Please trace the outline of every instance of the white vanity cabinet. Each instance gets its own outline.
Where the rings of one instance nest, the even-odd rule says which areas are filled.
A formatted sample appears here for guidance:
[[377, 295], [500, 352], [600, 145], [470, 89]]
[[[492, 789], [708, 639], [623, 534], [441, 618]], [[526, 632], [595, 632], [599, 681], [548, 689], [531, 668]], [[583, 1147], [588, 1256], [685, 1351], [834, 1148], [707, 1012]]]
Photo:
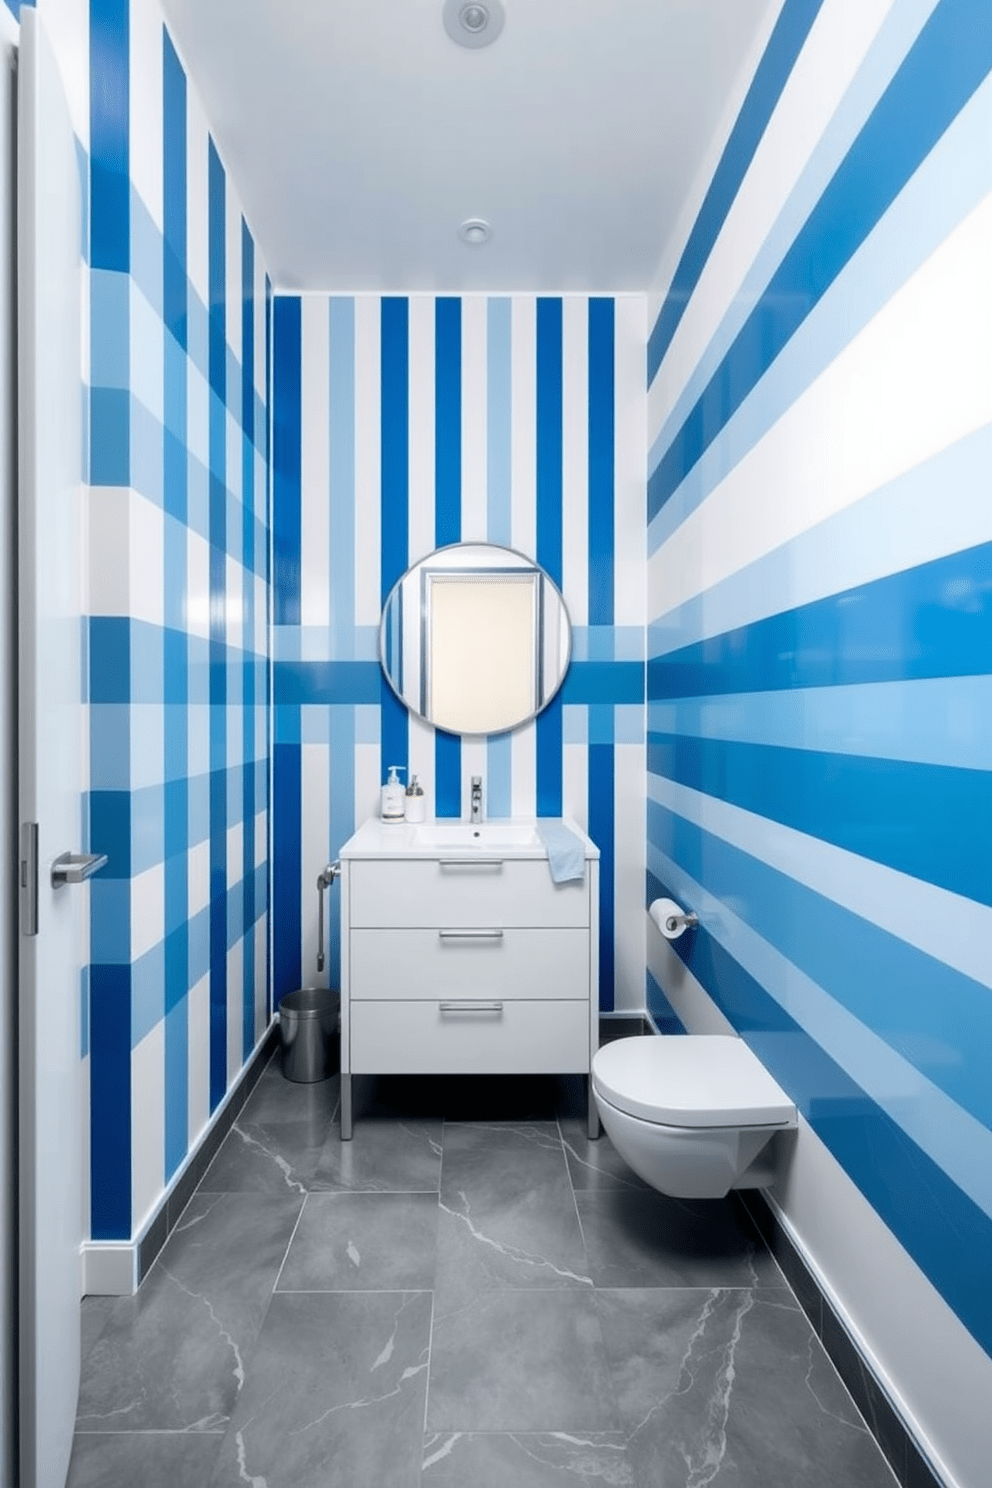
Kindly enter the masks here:
[[598, 1040], [598, 849], [572, 822], [586, 850], [585, 879], [556, 886], [545, 853], [536, 838], [528, 845], [501, 843], [498, 824], [486, 824], [486, 841], [480, 846], [426, 844], [417, 828], [370, 821], [342, 849], [341, 1021], [342, 1139], [352, 1135], [351, 1075], [364, 1073], [457, 1074], [588, 1073]]

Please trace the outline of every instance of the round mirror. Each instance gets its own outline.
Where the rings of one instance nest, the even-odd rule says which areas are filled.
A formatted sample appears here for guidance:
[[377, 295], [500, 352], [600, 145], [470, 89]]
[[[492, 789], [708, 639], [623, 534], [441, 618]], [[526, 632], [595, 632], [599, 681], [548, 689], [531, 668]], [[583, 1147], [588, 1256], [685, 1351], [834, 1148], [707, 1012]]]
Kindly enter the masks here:
[[553, 581], [537, 564], [511, 549], [487, 544], [459, 544], [438, 549], [412, 566], [394, 586], [383, 608], [379, 644], [380, 660], [390, 686], [405, 705], [436, 727], [457, 734], [487, 734], [507, 731], [533, 718], [553, 697], [563, 681], [570, 655], [571, 629], [565, 603]]

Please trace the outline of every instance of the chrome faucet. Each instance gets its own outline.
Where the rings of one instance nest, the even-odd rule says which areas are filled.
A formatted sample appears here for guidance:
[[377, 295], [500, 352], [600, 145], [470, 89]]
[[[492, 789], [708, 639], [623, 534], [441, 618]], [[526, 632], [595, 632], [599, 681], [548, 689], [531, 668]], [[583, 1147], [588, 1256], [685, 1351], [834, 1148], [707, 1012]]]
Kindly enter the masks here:
[[472, 823], [480, 823], [482, 819], [482, 776], [471, 776], [471, 796], [470, 819]]

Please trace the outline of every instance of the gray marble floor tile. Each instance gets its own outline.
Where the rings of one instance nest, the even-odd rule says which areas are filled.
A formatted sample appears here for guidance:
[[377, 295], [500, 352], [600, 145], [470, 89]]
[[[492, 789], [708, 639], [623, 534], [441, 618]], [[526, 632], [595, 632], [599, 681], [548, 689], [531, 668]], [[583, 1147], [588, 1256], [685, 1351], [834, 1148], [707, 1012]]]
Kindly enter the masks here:
[[309, 1122], [326, 1129], [337, 1109], [340, 1095], [340, 1075], [333, 1075], [321, 1081], [310, 1083], [291, 1082], [282, 1075], [281, 1054], [277, 1051], [254, 1087], [241, 1114], [249, 1121], [263, 1124], [286, 1121]]
[[482, 1290], [511, 1288], [591, 1287], [592, 1283], [556, 1124], [445, 1126], [441, 1183], [436, 1310], [439, 1315], [458, 1310]]
[[570, 1177], [575, 1191], [625, 1188], [644, 1189], [648, 1187], [629, 1167], [616, 1150], [605, 1131], [596, 1141], [589, 1141], [585, 1119], [561, 1119], [559, 1123]]
[[619, 1423], [598, 1317], [591, 1292], [574, 1290], [497, 1292], [484, 1293], [458, 1312], [434, 1318], [426, 1429], [433, 1432], [608, 1432], [618, 1430]]
[[575, 1194], [592, 1277], [597, 1287], [785, 1286], [783, 1276], [756, 1232], [749, 1228], [746, 1218], [729, 1199], [724, 1201], [677, 1200], [651, 1191], [599, 1190]]
[[319, 1295], [275, 1295], [252, 1359], [248, 1379], [221, 1449], [212, 1481], [214, 1488], [230, 1488], [247, 1483], [274, 1488], [417, 1488], [419, 1481], [431, 1309], [430, 1293], [342, 1293]]
[[270, 1300], [275, 1281], [302, 1205], [300, 1195], [247, 1194], [195, 1195], [136, 1297], [118, 1299], [100, 1337], [91, 1348], [81, 1382], [76, 1428], [82, 1431], [212, 1430], [225, 1425], [246, 1377], [246, 1364]]
[[691, 1488], [715, 1481], [723, 1488], [834, 1488], [894, 1488], [891, 1474], [800, 1309], [787, 1291], [752, 1289], [598, 1291], [595, 1297], [619, 1407], [628, 1435], [628, 1456], [639, 1488], [663, 1482], [666, 1488]]
[[508, 1488], [589, 1488], [636, 1488], [626, 1450], [626, 1438], [618, 1434], [553, 1432], [545, 1433], [432, 1433], [425, 1437], [422, 1488]]
[[80, 1317], [81, 1323], [81, 1340], [80, 1353], [81, 1363], [84, 1365], [92, 1348], [98, 1340], [109, 1321], [116, 1303], [117, 1298], [102, 1296], [84, 1296], [81, 1301]]
[[223, 1439], [222, 1433], [140, 1432], [139, 1433], [76, 1434], [65, 1488], [140, 1488], [197, 1488], [208, 1483]]
[[286, 1121], [263, 1123], [250, 1120], [243, 1111], [228, 1134], [203, 1178], [198, 1191], [202, 1193], [293, 1193], [301, 1196], [307, 1192], [318, 1165], [331, 1123], [329, 1118], [322, 1121], [317, 1130], [313, 1121]]
[[438, 1192], [443, 1128], [441, 1119], [366, 1118], [355, 1122], [353, 1140], [340, 1141], [340, 1129], [337, 1122], [331, 1127], [310, 1186], [313, 1191]]
[[277, 1285], [279, 1291], [427, 1291], [434, 1287], [439, 1202], [435, 1194], [338, 1193], [314, 1193], [308, 1197]]

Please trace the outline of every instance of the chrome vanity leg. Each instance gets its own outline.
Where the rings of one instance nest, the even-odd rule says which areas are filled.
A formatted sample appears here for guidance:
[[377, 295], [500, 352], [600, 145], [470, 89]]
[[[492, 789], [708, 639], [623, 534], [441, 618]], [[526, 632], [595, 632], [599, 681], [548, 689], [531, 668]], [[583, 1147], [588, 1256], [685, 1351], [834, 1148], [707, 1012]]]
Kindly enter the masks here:
[[352, 1081], [351, 1073], [341, 1075], [340, 1099], [341, 1103], [341, 1141], [351, 1140], [353, 1136]]
[[590, 1073], [587, 1077], [588, 1117], [587, 1131], [589, 1140], [597, 1140], [601, 1134], [601, 1129], [598, 1111], [594, 1098], [592, 1077]]

